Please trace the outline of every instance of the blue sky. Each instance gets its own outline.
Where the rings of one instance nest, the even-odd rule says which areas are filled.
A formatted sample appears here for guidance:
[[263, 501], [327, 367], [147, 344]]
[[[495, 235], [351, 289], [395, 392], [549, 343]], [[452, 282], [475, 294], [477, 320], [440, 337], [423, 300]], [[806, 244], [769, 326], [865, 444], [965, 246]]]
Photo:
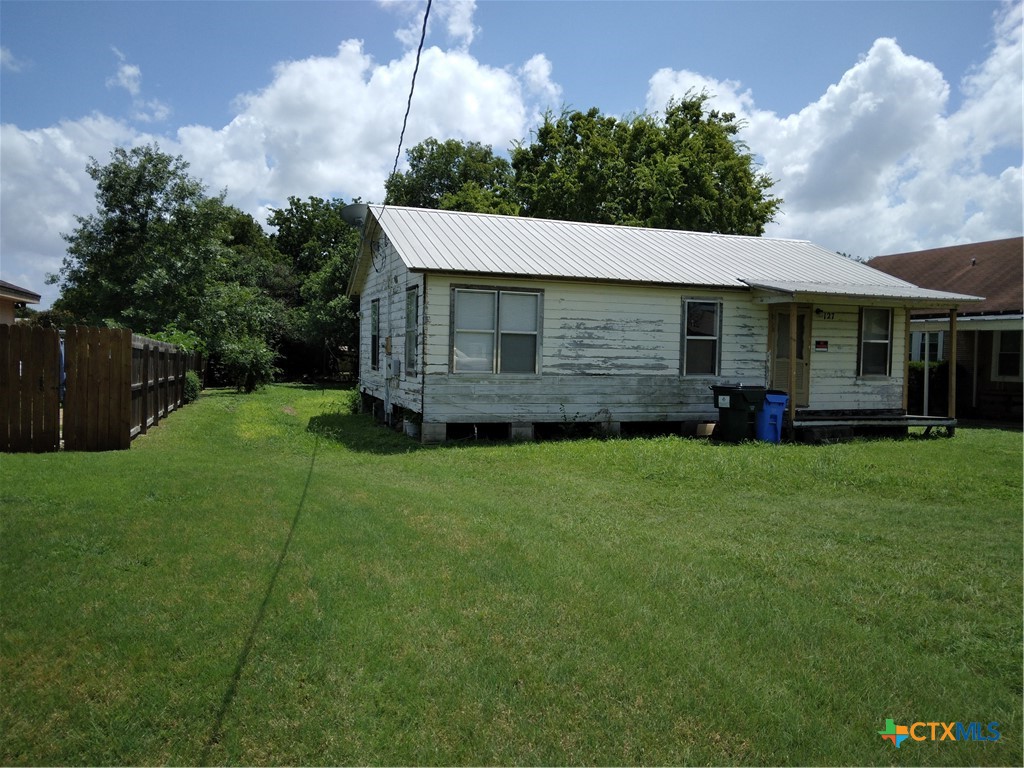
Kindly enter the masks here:
[[[776, 181], [784, 212], [766, 234], [805, 239], [861, 257], [1021, 234], [1021, 2], [454, 2], [435, 0], [405, 147], [430, 136], [481, 141], [501, 150], [526, 137], [545, 109], [597, 107], [614, 115], [657, 110], [690, 88], [705, 89], [747, 122], [742, 137]], [[113, 146], [158, 142], [163, 150], [182, 155], [213, 192], [226, 188], [229, 201], [265, 220], [269, 208], [284, 205], [289, 195], [379, 199], [395, 153], [425, 2], [61, 2], [0, 0], [0, 270], [5, 279], [43, 293], [45, 306], [57, 295], [43, 277], [59, 268], [65, 245], [59, 236], [95, 208], [94, 190], [83, 169], [90, 156], [104, 161]]]

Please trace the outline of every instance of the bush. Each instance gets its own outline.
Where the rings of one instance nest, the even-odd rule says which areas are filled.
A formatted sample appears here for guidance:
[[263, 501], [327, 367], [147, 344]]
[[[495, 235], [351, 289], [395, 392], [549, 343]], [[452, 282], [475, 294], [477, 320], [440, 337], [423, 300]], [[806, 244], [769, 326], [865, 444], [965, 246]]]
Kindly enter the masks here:
[[217, 367], [221, 379], [241, 392], [251, 393], [260, 387], [272, 382], [278, 370], [274, 365], [275, 353], [262, 339], [252, 336], [243, 336], [228, 340], [220, 346]]
[[202, 387], [200, 379], [197, 373], [193, 370], [188, 370], [185, 375], [183, 398], [185, 404], [189, 404], [197, 400]]

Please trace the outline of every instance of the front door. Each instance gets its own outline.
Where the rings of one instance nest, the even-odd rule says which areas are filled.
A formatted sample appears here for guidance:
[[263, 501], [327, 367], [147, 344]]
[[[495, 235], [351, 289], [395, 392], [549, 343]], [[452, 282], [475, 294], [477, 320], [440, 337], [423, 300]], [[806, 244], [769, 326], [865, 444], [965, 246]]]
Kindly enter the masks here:
[[789, 375], [791, 362], [795, 368], [795, 392], [789, 393], [798, 407], [805, 407], [809, 404], [810, 360], [810, 307], [796, 307], [796, 336], [795, 345], [790, 340], [790, 316], [792, 307], [774, 307], [771, 314], [771, 330], [773, 345], [771, 352], [771, 388], [789, 392]]

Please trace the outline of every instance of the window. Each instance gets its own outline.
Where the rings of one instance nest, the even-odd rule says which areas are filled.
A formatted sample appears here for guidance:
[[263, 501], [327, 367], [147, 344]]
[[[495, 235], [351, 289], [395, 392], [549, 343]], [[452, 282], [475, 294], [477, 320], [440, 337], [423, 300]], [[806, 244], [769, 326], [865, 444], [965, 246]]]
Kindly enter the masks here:
[[371, 361], [371, 368], [378, 371], [380, 363], [380, 320], [379, 313], [380, 299], [375, 299], [371, 301], [370, 310], [370, 325], [371, 343], [370, 347]]
[[717, 375], [719, 368], [719, 347], [721, 306], [720, 302], [703, 300], [689, 300], [683, 299], [683, 336], [681, 368], [684, 376]]
[[859, 376], [890, 376], [890, 367], [892, 340], [892, 313], [891, 309], [863, 308], [861, 312], [861, 334]]
[[416, 371], [418, 340], [418, 289], [414, 287], [407, 290], [406, 295], [405, 347], [405, 367], [407, 374], [414, 375]]
[[944, 359], [944, 331], [934, 331], [930, 332], [911, 332], [911, 338], [910, 361], [923, 361], [927, 358], [930, 363], [938, 362]]
[[992, 377], [993, 381], [1019, 381], [1024, 377], [1022, 367], [1022, 331], [994, 331], [993, 336], [993, 352]]
[[540, 293], [478, 289], [454, 289], [452, 368], [454, 372], [509, 373], [536, 373], [538, 369], [539, 341]]

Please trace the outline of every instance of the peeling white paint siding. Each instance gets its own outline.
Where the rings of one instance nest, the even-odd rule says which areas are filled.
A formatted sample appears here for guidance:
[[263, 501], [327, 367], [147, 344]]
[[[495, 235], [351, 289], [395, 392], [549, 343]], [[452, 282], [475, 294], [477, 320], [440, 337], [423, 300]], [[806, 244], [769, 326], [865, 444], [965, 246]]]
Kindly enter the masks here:
[[[406, 339], [406, 291], [414, 287], [418, 289], [419, 301], [417, 326], [421, 335], [424, 327], [423, 275], [408, 271], [392, 245], [387, 245], [381, 250], [367, 276], [360, 295], [360, 390], [385, 401], [386, 384], [390, 386], [390, 399], [393, 406], [401, 407], [418, 413], [421, 409], [423, 385], [422, 364], [413, 373], [405, 369], [405, 348], [407, 344], [419, 344], [421, 339]], [[371, 304], [376, 299], [380, 300], [379, 370], [373, 370], [371, 366], [372, 352]], [[386, 354], [386, 341], [390, 331], [391, 355]], [[389, 356], [393, 362], [389, 382], [387, 360]], [[417, 361], [423, 356], [418, 351]]]
[[[893, 322], [891, 360], [891, 375], [887, 377], [857, 377], [860, 306], [838, 306], [829, 304], [817, 307], [835, 315], [833, 319], [825, 320], [811, 312], [810, 410], [901, 409], [904, 367], [906, 310], [899, 308], [893, 309]], [[828, 340], [828, 351], [814, 351], [814, 340]]]
[[[501, 279], [431, 275], [427, 284], [424, 422], [458, 422], [557, 421], [566, 418], [588, 421], [673, 421], [711, 419], [717, 414], [708, 386], [721, 382], [764, 385], [767, 354], [767, 307], [752, 303], [747, 292], [558, 281]], [[527, 375], [449, 373], [451, 297], [453, 287], [467, 286], [542, 290], [541, 372]], [[721, 377], [680, 377], [680, 348], [683, 298], [714, 299], [722, 303]]]

